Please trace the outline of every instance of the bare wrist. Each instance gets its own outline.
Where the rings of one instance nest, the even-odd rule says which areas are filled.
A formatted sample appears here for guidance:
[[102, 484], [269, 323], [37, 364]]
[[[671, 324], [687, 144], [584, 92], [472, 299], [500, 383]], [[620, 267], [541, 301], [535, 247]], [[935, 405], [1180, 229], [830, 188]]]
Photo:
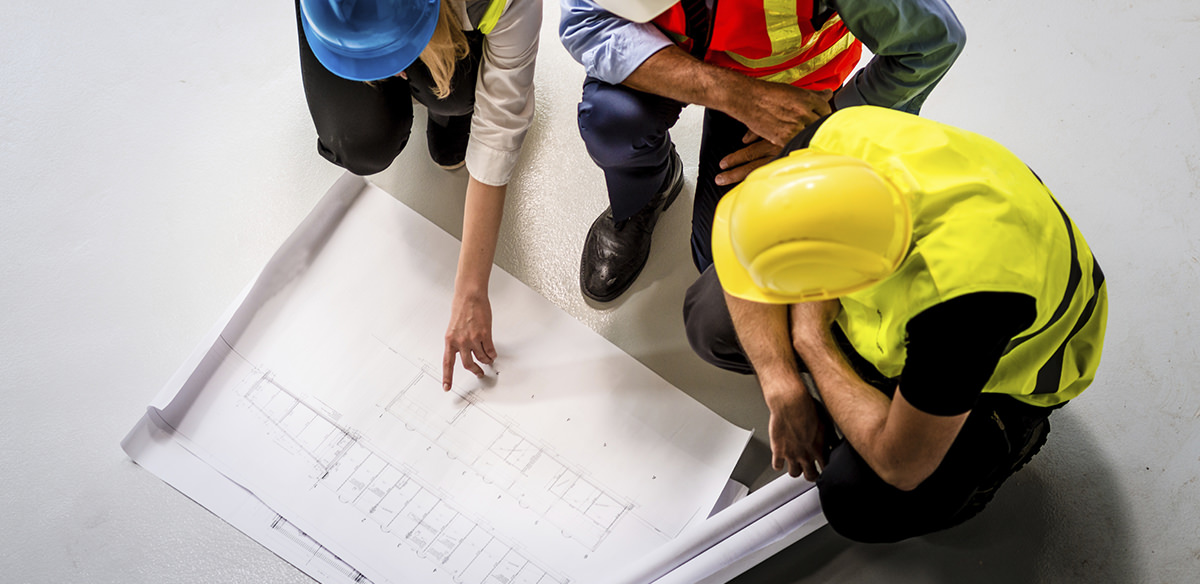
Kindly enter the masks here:
[[754, 85], [757, 81], [742, 74], [733, 71], [712, 67], [715, 70], [711, 85], [712, 104], [704, 104], [739, 120], [740, 113], [747, 101], [753, 102], [752, 97], [755, 93]]
[[454, 291], [454, 295], [466, 300], [475, 300], [487, 297], [488, 287], [486, 281], [482, 282], [473, 281], [472, 279], [460, 279], [455, 282]]
[[766, 405], [773, 410], [778, 404], [791, 401], [802, 395], [807, 395], [807, 391], [799, 375], [792, 375], [788, 380], [777, 377], [770, 380], [759, 377]]

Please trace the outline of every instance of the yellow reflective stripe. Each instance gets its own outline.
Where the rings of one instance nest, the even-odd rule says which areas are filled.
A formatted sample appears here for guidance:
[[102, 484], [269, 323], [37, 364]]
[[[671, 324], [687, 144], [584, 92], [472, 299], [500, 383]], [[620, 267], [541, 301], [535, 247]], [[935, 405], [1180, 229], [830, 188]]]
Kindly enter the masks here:
[[679, 44], [687, 41], [690, 39], [684, 34], [662, 29], [659, 30], [663, 32], [677, 44]]
[[484, 34], [490, 34], [496, 25], [499, 19], [506, 7], [507, 0], [492, 0], [488, 8], [481, 19], [478, 30]]
[[791, 84], [813, 73], [830, 62], [841, 53], [851, 47], [856, 39], [847, 32], [834, 44], [816, 56], [803, 62], [792, 68], [758, 78], [767, 81]]
[[771, 55], [760, 59], [752, 59], [730, 51], [725, 51], [729, 57], [742, 65], [752, 69], [758, 69], [774, 67], [800, 56], [803, 52], [811, 49], [825, 33], [841, 23], [840, 15], [835, 14], [828, 19], [820, 30], [810, 35], [807, 41], [800, 29], [795, 0], [764, 0], [766, 30], [771, 43]]

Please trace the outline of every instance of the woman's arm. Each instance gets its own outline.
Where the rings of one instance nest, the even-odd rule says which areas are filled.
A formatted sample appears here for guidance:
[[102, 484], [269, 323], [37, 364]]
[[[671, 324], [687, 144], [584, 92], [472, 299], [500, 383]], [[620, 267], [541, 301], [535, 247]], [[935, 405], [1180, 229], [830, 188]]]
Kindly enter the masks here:
[[466, 155], [466, 166], [472, 177], [487, 185], [504, 185], [508, 183], [534, 115], [534, 76], [542, 17], [542, 0], [508, 0], [506, 7], [493, 28], [486, 35], [475, 93], [475, 107]]
[[496, 356], [491, 334], [491, 311], [488, 296], [488, 287], [503, 211], [507, 185], [494, 186], [485, 184], [471, 177], [468, 183], [464, 213], [462, 242], [456, 275], [450, 322], [445, 335], [445, 349], [443, 361], [443, 388], [446, 392], [452, 387], [455, 362], [459, 359], [465, 368], [480, 377], [485, 374], [478, 363], [491, 364]]

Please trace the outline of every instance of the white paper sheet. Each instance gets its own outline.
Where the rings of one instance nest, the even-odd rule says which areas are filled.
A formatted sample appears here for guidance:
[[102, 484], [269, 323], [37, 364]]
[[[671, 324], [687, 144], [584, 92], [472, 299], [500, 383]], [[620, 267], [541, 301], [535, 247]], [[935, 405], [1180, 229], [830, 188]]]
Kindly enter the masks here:
[[[536, 583], [606, 581], [611, 572], [673, 538], [709, 513], [750, 434], [730, 425], [501, 270], [493, 271], [491, 293], [498, 361], [480, 381], [459, 366], [451, 394], [440, 391], [442, 334], [447, 323], [458, 242], [377, 188], [348, 175], [337, 183], [159, 396], [124, 445], [131, 457], [205, 505], [216, 481], [187, 480], [189, 466], [202, 465], [204, 474], [223, 478], [253, 500], [259, 514], [278, 515], [295, 531], [374, 582]], [[169, 448], [181, 462], [172, 467], [157, 449]], [[324, 582], [321, 570], [297, 565]]]

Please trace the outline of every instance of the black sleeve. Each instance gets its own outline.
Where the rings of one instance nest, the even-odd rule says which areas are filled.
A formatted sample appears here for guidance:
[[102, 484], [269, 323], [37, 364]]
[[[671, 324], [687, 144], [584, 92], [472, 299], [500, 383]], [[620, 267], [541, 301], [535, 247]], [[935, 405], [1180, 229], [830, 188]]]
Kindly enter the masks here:
[[1036, 304], [1033, 297], [1020, 293], [980, 292], [965, 295], [931, 307], [911, 319], [907, 326], [907, 356], [898, 387], [907, 401], [919, 410], [933, 415], [950, 416], [961, 414], [971, 409], [992, 375], [1005, 348], [1013, 337], [1032, 324], [1036, 316]]

